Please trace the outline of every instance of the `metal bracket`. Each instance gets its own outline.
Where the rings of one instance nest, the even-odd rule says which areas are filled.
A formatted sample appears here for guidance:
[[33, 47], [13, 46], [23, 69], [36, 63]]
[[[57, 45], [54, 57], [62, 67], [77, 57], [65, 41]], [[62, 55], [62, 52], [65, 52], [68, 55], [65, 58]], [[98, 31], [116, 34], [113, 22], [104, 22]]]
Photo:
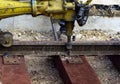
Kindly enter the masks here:
[[3, 56], [3, 63], [7, 65], [16, 65], [20, 64], [20, 57], [19, 57], [16, 55], [12, 55], [10, 56]]

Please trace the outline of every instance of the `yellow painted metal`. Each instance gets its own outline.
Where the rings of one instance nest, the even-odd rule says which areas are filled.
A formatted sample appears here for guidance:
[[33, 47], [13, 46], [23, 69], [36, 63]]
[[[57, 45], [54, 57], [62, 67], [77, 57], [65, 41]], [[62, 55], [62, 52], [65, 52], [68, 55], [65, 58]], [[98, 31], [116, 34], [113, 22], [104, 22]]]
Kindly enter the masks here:
[[76, 18], [73, 17], [76, 15], [75, 12], [75, 7], [74, 3], [70, 2], [68, 3], [64, 3], [63, 0], [51, 0], [47, 1], [45, 0], [39, 1], [40, 0], [36, 1], [35, 1], [33, 5], [33, 16], [36, 16], [41, 14], [44, 15], [49, 16], [55, 19], [65, 19], [67, 21], [72, 21]]
[[72, 36], [73, 32], [72, 29], [73, 31], [74, 26], [74, 22], [72, 21], [67, 21], [66, 24], [66, 35], [68, 36]]
[[[62, 13], [64, 12], [63, 5], [62, 3], [64, 2], [61, 0], [48, 0], [50, 1], [43, 0], [39, 1], [39, 0], [36, 2], [35, 0], [33, 6], [33, 10], [34, 14], [33, 12], [34, 16], [36, 16], [41, 14], [49, 16], [50, 15], [51, 16], [52, 14], [52, 16], [56, 14]], [[63, 15], [64, 14], [62, 14], [62, 15]], [[56, 15], [56, 17], [57, 17], [57, 16]]]
[[[72, 21], [74, 20], [76, 15], [75, 10], [75, 4], [72, 2], [67, 2], [63, 0], [32, 0], [32, 4], [29, 2], [20, 2], [16, 0], [17, 1], [11, 0], [0, 0], [0, 18], [4, 18], [8, 17], [13, 16], [24, 14], [32, 14], [33, 16], [37, 16], [42, 14], [43, 15], [49, 16], [55, 19], [64, 19], [66, 21]], [[89, 4], [92, 0], [88, 0], [85, 4]]]
[[0, 0], [1, 1], [20, 1], [18, 0]]
[[12, 1], [8, 1], [7, 0], [3, 1], [0, 1], [0, 19], [9, 17], [18, 15], [27, 14], [31, 14], [32, 13], [31, 8], [31, 3], [26, 2], [28, 3], [24, 2]]
[[[17, 1], [13, 0], [0, 0], [0, 19], [12, 16], [20, 15], [25, 14], [32, 14], [33, 16], [44, 15], [51, 17], [53, 19], [61, 19], [65, 20], [66, 24], [66, 32], [67, 36], [71, 36], [72, 35], [72, 31], [74, 27], [74, 22], [76, 15], [75, 9], [75, 5], [74, 2], [70, 2], [67, 0], [31, 0], [31, 4], [30, 2], [20, 2], [16, 0]], [[90, 2], [93, 0], [86, 0], [88, 1], [83, 4], [87, 5], [91, 3]]]

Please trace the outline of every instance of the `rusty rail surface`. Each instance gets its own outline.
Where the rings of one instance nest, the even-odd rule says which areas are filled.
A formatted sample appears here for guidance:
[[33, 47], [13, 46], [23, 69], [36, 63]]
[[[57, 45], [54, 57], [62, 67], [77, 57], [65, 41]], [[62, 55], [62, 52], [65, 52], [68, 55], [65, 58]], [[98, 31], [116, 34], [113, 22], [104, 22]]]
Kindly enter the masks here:
[[[36, 41], [15, 41], [12, 47], [6, 48], [1, 46], [0, 49], [0, 54], [3, 54], [4, 52], [21, 54], [29, 54], [40, 53], [42, 57], [43, 54], [44, 56], [47, 55], [45, 56], [54, 55], [66, 55], [66, 51], [67, 51], [66, 47], [65, 43], [66, 44], [65, 42], [46, 42], [42, 41], [44, 42]], [[74, 42], [72, 47], [71, 54], [72, 55], [119, 55], [120, 53], [120, 42], [118, 41], [108, 41], [104, 42], [104, 41], [99, 42], [101, 41], [97, 42], [99, 41], [96, 41], [92, 42]]]

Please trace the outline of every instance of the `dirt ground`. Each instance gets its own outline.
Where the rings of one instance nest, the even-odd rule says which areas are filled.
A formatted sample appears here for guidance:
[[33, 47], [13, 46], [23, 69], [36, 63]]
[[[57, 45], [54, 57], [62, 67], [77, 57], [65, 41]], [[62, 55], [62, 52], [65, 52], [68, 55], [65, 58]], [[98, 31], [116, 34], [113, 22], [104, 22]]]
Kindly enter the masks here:
[[54, 63], [52, 59], [53, 58], [47, 57], [36, 57], [32, 56], [34, 57], [25, 56], [26, 58], [26, 63], [28, 67], [29, 72], [31, 80], [31, 83], [34, 84], [64, 84], [62, 80], [59, 75], [59, 73], [54, 65]]
[[97, 74], [99, 78], [100, 79], [102, 84], [120, 84], [120, 74], [115, 68], [111, 62], [108, 58], [107, 56], [97, 56], [95, 57], [86, 57], [88, 61]]

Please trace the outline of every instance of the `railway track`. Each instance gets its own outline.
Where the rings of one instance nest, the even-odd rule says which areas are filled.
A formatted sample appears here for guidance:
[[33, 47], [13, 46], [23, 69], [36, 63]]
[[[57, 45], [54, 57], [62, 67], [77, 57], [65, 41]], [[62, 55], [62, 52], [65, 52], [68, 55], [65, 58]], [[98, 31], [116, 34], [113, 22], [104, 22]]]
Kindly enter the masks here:
[[[14, 41], [14, 42], [13, 46], [6, 48], [1, 46], [0, 49], [0, 53], [3, 54], [5, 52], [7, 52], [11, 54], [15, 54], [15, 53], [19, 54], [23, 54], [23, 55], [25, 54], [40, 53], [42, 57], [43, 54], [47, 56], [54, 55], [54, 56], [57, 55], [66, 55], [67, 50], [66, 47], [65, 42], [55, 42], [57, 41], [50, 42], [46, 42], [34, 41], [28, 42], [30, 41]], [[88, 42], [73, 42], [72, 48], [71, 51], [71, 56], [74, 55], [119, 55], [120, 53], [120, 42], [118, 41], [105, 41], [107, 42], [101, 41], [102, 42], [98, 41], [90, 42], [86, 41]]]
[[[0, 65], [2, 66], [0, 69], [0, 74], [3, 84], [8, 84], [9, 81], [9, 84], [16, 84], [17, 81], [17, 84], [30, 84], [30, 80], [28, 74], [25, 64], [24, 59], [24, 55], [29, 54], [36, 53], [40, 53], [39, 56], [51, 56], [54, 58], [55, 62], [56, 65], [60, 73], [61, 78], [62, 77], [65, 84], [101, 84], [101, 83], [96, 74], [87, 61], [85, 57], [85, 55], [91, 56], [92, 55], [111, 55], [113, 61], [116, 66], [119, 66], [119, 61], [117, 64], [113, 58], [118, 58], [117, 60], [120, 59], [119, 55], [120, 53], [120, 43], [119, 41], [97, 42], [85, 42], [73, 43], [72, 49], [71, 52], [71, 56], [69, 56], [65, 53], [67, 52], [65, 44], [67, 43], [63, 42], [44, 42], [34, 41], [30, 42], [26, 41], [14, 41], [14, 43], [12, 47], [6, 48], [1, 46], [0, 49], [1, 50], [0, 53], [1, 54], [0, 59]], [[15, 80], [15, 82], [13, 82], [16, 77], [20, 78], [18, 79], [20, 80]], [[24, 78], [25, 76], [25, 79], [21, 79]], [[114, 57], [113, 56], [114, 54]], [[21, 75], [22, 74], [24, 75]], [[24, 81], [21, 81], [22, 80]], [[8, 82], [5, 82], [6, 81]]]

